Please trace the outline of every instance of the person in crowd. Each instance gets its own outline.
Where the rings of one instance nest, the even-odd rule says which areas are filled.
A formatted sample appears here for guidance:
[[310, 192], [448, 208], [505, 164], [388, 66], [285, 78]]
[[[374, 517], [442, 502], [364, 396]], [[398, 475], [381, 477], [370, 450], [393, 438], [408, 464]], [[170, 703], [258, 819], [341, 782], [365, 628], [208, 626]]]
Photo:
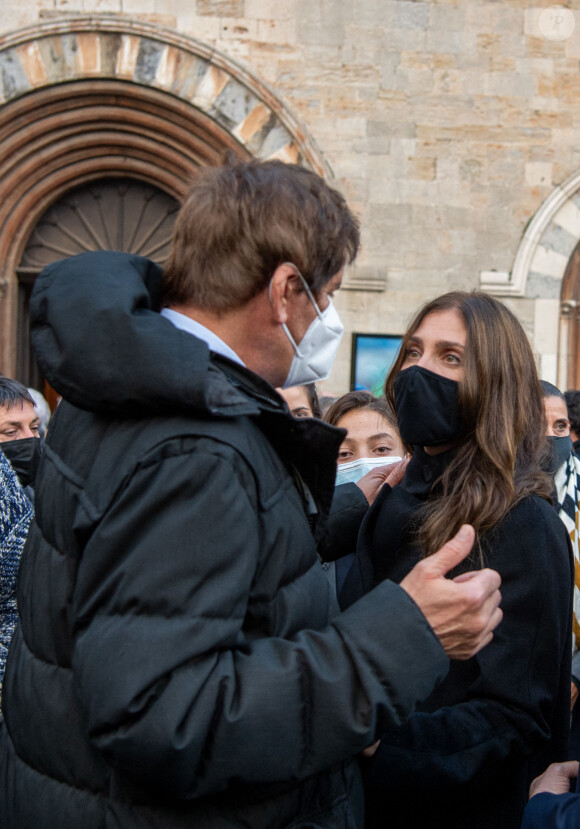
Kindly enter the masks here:
[[19, 563], [33, 513], [32, 504], [25, 494], [11, 465], [4, 454], [0, 449], [0, 699], [7, 652], [18, 618], [16, 595], [16, 583]]
[[299, 418], [310, 417], [321, 418], [321, 410], [315, 383], [313, 383], [285, 388], [276, 388], [277, 392], [284, 398], [293, 416]]
[[39, 418], [39, 435], [42, 441], [44, 439], [52, 413], [49, 405], [46, 399], [42, 393], [36, 389], [29, 387], [28, 391], [34, 402], [35, 409]]
[[452, 664], [447, 678], [401, 727], [391, 727], [366, 751], [365, 770], [369, 827], [411, 827], [429, 826], [438, 829], [513, 829], [520, 824], [530, 780], [551, 761], [566, 756], [570, 699], [572, 564], [568, 535], [550, 503], [551, 480], [541, 467], [545, 452], [544, 419], [541, 389], [531, 348], [519, 321], [501, 302], [483, 293], [451, 292], [424, 305], [403, 337], [401, 351], [386, 381], [386, 396], [396, 413], [402, 438], [414, 447], [402, 484], [382, 489], [361, 525], [356, 562], [363, 585], [371, 587], [388, 579], [399, 583], [420, 560], [425, 560], [466, 521], [475, 527], [477, 540], [473, 556], [453, 572], [464, 579], [482, 562], [501, 572], [504, 618], [491, 646], [466, 663]]
[[[580, 551], [578, 535], [580, 524], [580, 509], [579, 505], [580, 485], [580, 459], [573, 450], [571, 435], [571, 428], [565, 396], [557, 387], [543, 379], [541, 383], [546, 421], [546, 433], [550, 445], [549, 462], [549, 469], [554, 481], [554, 506], [569, 534], [575, 562], [575, 572], [580, 572]], [[575, 586], [573, 602], [573, 648], [571, 694], [573, 753], [580, 749], [580, 718], [575, 711], [580, 685], [580, 590]]]
[[16, 581], [20, 558], [33, 512], [32, 504], [24, 489], [32, 483], [37, 456], [35, 450], [39, 448], [38, 431], [39, 419], [26, 387], [11, 378], [0, 376], [0, 696], [7, 652], [18, 618], [16, 595]]
[[[335, 400], [324, 415], [324, 421], [347, 432], [339, 449], [336, 484], [343, 487], [350, 483], [356, 483], [377, 464], [390, 462], [394, 458], [400, 462], [408, 449], [402, 442], [395, 417], [385, 398], [375, 398], [369, 391], [350, 391]], [[345, 580], [353, 561], [358, 532], [351, 536], [351, 545], [346, 555], [328, 563], [327, 574], [333, 583], [339, 598]], [[333, 518], [349, 496], [349, 492], [342, 489], [335, 493]], [[341, 528], [341, 544], [345, 542], [344, 533], [349, 529]], [[367, 508], [363, 501], [364, 510], [360, 514], [361, 521]], [[356, 525], [350, 519], [353, 530]], [[351, 507], [350, 516], [354, 513]]]
[[153, 827], [355, 827], [361, 821], [355, 756], [389, 725], [401, 722], [447, 673], [450, 657], [466, 660], [489, 644], [502, 617], [498, 573], [484, 568], [467, 581], [445, 578], [472, 548], [473, 529], [467, 526], [398, 585], [385, 582], [340, 616], [317, 557], [317, 541], [323, 542], [342, 432], [316, 419], [292, 417], [274, 387], [315, 382], [329, 373], [343, 329], [331, 299], [359, 245], [358, 226], [343, 198], [312, 171], [275, 161], [253, 161], [200, 170], [178, 215], [166, 271], [140, 256], [106, 252], [87, 253], [49, 266], [38, 278], [31, 299], [31, 337], [43, 375], [63, 399], [52, 418], [37, 479], [37, 508], [19, 573], [20, 622], [11, 645], [4, 681], [5, 728], [0, 729], [0, 825], [8, 829], [76, 829], [80, 826]]
[[580, 390], [572, 389], [564, 391], [564, 396], [566, 403], [568, 416], [571, 426], [570, 434], [574, 450], [579, 455], [580, 443]]
[[577, 760], [551, 764], [542, 774], [535, 778], [530, 787], [530, 799], [525, 809], [521, 829], [577, 829], [580, 824], [580, 793], [569, 791], [578, 778], [579, 764]]
[[[554, 505], [569, 534], [575, 561], [575, 572], [578, 572], [580, 557], [577, 527], [580, 518], [578, 500], [580, 489], [580, 460], [576, 454], [580, 433], [580, 394], [575, 390], [568, 390], [564, 394], [554, 385], [542, 380], [546, 421], [546, 433], [550, 442], [550, 471], [554, 478], [555, 490]], [[530, 799], [525, 811], [521, 829], [576, 829], [580, 824], [580, 794], [570, 791], [578, 779], [578, 760], [553, 763], [533, 781], [530, 787]], [[570, 756], [577, 756], [580, 752], [580, 717], [577, 703], [580, 684], [580, 601], [578, 586], [575, 584], [573, 606], [573, 646], [571, 696], [571, 707], [572, 711]], [[577, 429], [572, 430], [572, 422]]]
[[336, 400], [325, 413], [324, 420], [332, 425], [346, 429], [347, 433], [339, 449], [338, 455], [339, 473], [342, 465], [365, 459], [378, 459], [386, 457], [397, 457], [401, 460], [409, 450], [402, 441], [395, 416], [385, 398], [375, 398], [369, 391], [349, 391]]
[[330, 406], [337, 400], [340, 395], [332, 394], [324, 394], [319, 396], [319, 403], [321, 410], [321, 417], [323, 417]]
[[25, 386], [14, 379], [0, 375], [0, 448], [11, 464], [19, 479], [20, 484], [25, 488], [32, 487], [41, 452], [41, 445], [39, 439], [40, 418], [33, 399]]

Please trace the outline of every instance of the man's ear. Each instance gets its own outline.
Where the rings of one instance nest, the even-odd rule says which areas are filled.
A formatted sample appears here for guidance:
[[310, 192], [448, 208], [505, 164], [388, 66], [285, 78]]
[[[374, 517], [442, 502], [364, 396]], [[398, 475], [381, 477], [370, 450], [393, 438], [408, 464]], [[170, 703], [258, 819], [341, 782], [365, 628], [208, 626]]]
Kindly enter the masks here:
[[268, 295], [271, 306], [274, 312], [276, 322], [280, 324], [286, 324], [288, 317], [288, 303], [289, 299], [295, 292], [294, 283], [297, 277], [295, 268], [289, 263], [283, 263], [276, 268], [270, 281], [268, 291]]

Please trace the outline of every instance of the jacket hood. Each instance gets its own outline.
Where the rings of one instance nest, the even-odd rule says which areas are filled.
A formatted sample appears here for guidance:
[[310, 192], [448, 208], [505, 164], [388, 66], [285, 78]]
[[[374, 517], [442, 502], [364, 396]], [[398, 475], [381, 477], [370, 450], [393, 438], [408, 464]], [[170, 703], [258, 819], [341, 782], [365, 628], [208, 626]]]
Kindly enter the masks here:
[[[51, 264], [38, 276], [30, 303], [31, 338], [40, 368], [50, 384], [62, 397], [78, 407], [102, 413], [134, 416], [169, 413], [210, 413], [214, 415], [233, 416], [258, 412], [257, 403], [241, 392], [239, 385], [230, 383], [215, 364], [233, 364], [224, 358], [216, 359], [205, 343], [188, 333], [180, 330], [160, 315], [162, 269], [147, 259], [135, 255], [100, 251], [86, 253]], [[241, 366], [241, 374], [264, 386], [264, 393], [277, 409], [280, 405], [271, 386]]]

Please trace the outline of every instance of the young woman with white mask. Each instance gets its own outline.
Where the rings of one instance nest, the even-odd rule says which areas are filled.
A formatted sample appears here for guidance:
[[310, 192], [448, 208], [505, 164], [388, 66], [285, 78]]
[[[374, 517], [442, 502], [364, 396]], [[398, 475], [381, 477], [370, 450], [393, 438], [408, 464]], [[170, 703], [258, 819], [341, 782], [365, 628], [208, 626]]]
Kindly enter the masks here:
[[[361, 390], [346, 393], [331, 404], [323, 419], [331, 425], [347, 430], [338, 454], [336, 484], [358, 483], [363, 476], [374, 468], [387, 467], [402, 460], [409, 450], [400, 437], [395, 416], [385, 398], [376, 398], [368, 391]], [[340, 602], [340, 593], [354, 558], [354, 544], [351, 553], [336, 560], [331, 571], [335, 588]]]
[[347, 433], [339, 450], [337, 462], [337, 484], [349, 481], [355, 481], [373, 467], [402, 460], [411, 449], [402, 442], [394, 414], [385, 398], [377, 398], [368, 391], [361, 390], [346, 393], [335, 401], [329, 408], [324, 416], [324, 420], [332, 425], [346, 429]]

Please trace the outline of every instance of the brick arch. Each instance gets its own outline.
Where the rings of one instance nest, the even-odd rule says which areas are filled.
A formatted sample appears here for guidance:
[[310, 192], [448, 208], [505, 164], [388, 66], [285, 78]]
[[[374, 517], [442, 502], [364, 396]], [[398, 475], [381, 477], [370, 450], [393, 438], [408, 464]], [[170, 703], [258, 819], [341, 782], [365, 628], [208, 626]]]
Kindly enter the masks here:
[[228, 149], [241, 158], [273, 158], [300, 163], [322, 174], [329, 173], [316, 146], [273, 93], [244, 69], [206, 45], [168, 30], [119, 18], [89, 17], [51, 22], [0, 38], [0, 370], [12, 374], [15, 367], [17, 286], [15, 272], [32, 229], [49, 206], [74, 186], [104, 177], [123, 176], [149, 182], [179, 199], [198, 166], [219, 163]]

